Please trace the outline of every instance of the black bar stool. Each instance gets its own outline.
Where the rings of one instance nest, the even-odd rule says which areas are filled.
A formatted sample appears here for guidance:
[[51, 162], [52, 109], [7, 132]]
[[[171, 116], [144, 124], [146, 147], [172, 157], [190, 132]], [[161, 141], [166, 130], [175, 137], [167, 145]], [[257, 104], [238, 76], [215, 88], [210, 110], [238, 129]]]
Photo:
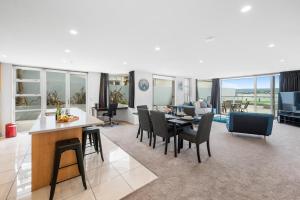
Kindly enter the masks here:
[[[55, 155], [53, 168], [51, 184], [51, 188], [50, 195], [49, 199], [52, 200], [53, 199], [56, 186], [57, 182], [58, 170], [73, 165], [77, 164], [78, 166], [79, 172], [81, 176], [84, 188], [87, 189], [85, 177], [85, 173], [84, 169], [82, 152], [80, 140], [77, 138], [71, 138], [73, 139], [69, 139], [58, 141], [56, 142], [55, 149]], [[76, 153], [77, 163], [76, 163], [59, 168], [60, 164], [61, 156], [65, 151], [69, 151], [70, 150], [74, 150]]]
[[[95, 127], [87, 127], [83, 129], [82, 141], [82, 145], [83, 157], [90, 154], [95, 153], [99, 154], [99, 150], [100, 152], [102, 161], [104, 161], [102, 147], [101, 139], [100, 135], [100, 131], [99, 128]], [[90, 153], [85, 154], [85, 151], [87, 147], [91, 147], [94, 146], [95, 151]], [[89, 137], [90, 142], [90, 146], [86, 146], [87, 137]], [[92, 143], [91, 141], [92, 139]]]

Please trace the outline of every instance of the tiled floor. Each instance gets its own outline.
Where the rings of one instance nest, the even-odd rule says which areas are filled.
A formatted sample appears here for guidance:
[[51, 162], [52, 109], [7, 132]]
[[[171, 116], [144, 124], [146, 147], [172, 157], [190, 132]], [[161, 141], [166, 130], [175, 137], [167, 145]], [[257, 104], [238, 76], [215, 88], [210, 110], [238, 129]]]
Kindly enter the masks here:
[[[88, 189], [84, 190], [80, 177], [79, 177], [57, 184], [54, 199], [84, 199], [88, 200], [93, 199], [110, 200], [119, 199], [131, 193], [141, 187], [155, 180], [158, 177], [150, 171], [128, 154], [104, 136], [105, 135], [101, 135], [104, 154], [104, 162], [102, 162], [100, 155], [94, 154], [88, 155], [85, 159], [85, 165]], [[36, 199], [38, 200], [49, 199], [50, 186], [31, 192], [31, 137], [25, 133], [21, 133], [15, 138], [0, 140], [0, 200], [5, 199]]]

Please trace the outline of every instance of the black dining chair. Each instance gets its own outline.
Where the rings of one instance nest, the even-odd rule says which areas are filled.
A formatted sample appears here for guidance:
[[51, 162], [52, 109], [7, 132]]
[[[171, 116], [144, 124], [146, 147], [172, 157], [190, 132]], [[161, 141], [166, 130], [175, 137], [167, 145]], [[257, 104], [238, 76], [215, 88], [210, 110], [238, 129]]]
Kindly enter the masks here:
[[[148, 106], [146, 105], [139, 105], [138, 107], [137, 105], [137, 110], [142, 109], [147, 109], [148, 111]], [[138, 138], [140, 133], [140, 123], [139, 121], [139, 126], [136, 138]]]
[[241, 107], [241, 112], [246, 112], [244, 111], [248, 112], [248, 109], [247, 109], [249, 105], [250, 102], [248, 100], [242, 108]]
[[183, 107], [183, 111], [186, 115], [194, 117], [195, 115], [195, 107]]
[[153, 149], [155, 148], [156, 142], [156, 136], [159, 136], [165, 139], [165, 152], [163, 153], [167, 154], [167, 150], [169, 141], [171, 137], [174, 137], [174, 152], [176, 157], [176, 146], [177, 148], [176, 141], [176, 133], [174, 132], [174, 128], [168, 125], [167, 120], [166, 122], [165, 114], [164, 112], [156, 111], [150, 111], [150, 115], [152, 123], [153, 129]]
[[[178, 138], [178, 145], [182, 143], [184, 139], [185, 140], [191, 142], [189, 143], [194, 143], [196, 144], [197, 152], [198, 162], [201, 163], [200, 154], [200, 149], [199, 145], [202, 143], [206, 142], [207, 144], [207, 149], [209, 157], [211, 157], [210, 147], [210, 143], [209, 143], [211, 128], [214, 114], [212, 113], [207, 113], [202, 116], [200, 122], [199, 120], [198, 130], [196, 131], [194, 130], [190, 127], [183, 128], [181, 132], [179, 133]], [[180, 146], [178, 146], [178, 153], [180, 153]]]
[[153, 129], [152, 128], [152, 123], [150, 118], [149, 111], [146, 109], [138, 109], [138, 114], [140, 126], [140, 140], [142, 143], [143, 136], [143, 132], [146, 131], [147, 131], [149, 139], [149, 146], [151, 146], [152, 136]]

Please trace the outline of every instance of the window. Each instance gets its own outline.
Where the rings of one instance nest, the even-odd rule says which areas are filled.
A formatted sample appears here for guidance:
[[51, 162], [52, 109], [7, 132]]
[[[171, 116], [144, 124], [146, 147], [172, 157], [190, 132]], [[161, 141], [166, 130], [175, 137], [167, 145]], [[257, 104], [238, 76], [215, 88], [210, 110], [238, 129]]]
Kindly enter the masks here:
[[128, 75], [110, 75], [109, 78], [109, 97], [110, 103], [117, 103], [121, 104], [128, 105], [129, 93], [129, 84]]
[[15, 94], [15, 120], [21, 125], [23, 121], [34, 120], [40, 115], [42, 109], [49, 109], [56, 108], [57, 102], [60, 102], [62, 107], [76, 107], [86, 111], [86, 80], [87, 75], [84, 73], [71, 72], [54, 70], [43, 69], [14, 66]]
[[184, 89], [183, 87], [184, 91], [184, 102], [190, 102], [190, 80], [189, 78], [185, 78], [184, 81], [184, 87], [183, 85]]
[[247, 104], [245, 111], [251, 112], [275, 114], [275, 110], [277, 109], [277, 101], [279, 88], [279, 75], [269, 75], [249, 77], [238, 78], [230, 79], [225, 79], [221, 80], [221, 96], [222, 112], [226, 113], [230, 110], [232, 106], [237, 106], [238, 103], [243, 108]]
[[37, 118], [41, 111], [42, 104], [41, 101], [41, 74], [40, 70], [33, 69], [29, 68], [20, 68], [18, 67], [14, 69], [15, 79], [15, 121], [24, 120], [33, 120]]
[[204, 100], [208, 102], [209, 103], [210, 103], [211, 97], [212, 81], [210, 80], [199, 80], [197, 81], [198, 95], [198, 99], [196, 100]]
[[162, 106], [173, 105], [174, 103], [174, 86], [175, 82], [173, 77], [169, 77], [163, 76], [154, 75], [153, 78], [153, 105], [156, 106]]

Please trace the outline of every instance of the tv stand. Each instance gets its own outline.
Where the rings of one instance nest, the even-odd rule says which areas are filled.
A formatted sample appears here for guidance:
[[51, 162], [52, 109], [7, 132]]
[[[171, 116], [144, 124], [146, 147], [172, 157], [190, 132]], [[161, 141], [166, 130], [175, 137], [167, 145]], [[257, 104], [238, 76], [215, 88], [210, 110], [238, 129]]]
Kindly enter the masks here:
[[300, 126], [300, 111], [286, 111], [280, 110], [278, 111], [278, 115], [277, 119], [279, 123], [283, 123], [295, 125]]

